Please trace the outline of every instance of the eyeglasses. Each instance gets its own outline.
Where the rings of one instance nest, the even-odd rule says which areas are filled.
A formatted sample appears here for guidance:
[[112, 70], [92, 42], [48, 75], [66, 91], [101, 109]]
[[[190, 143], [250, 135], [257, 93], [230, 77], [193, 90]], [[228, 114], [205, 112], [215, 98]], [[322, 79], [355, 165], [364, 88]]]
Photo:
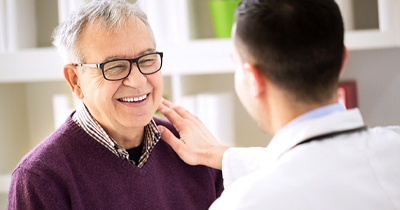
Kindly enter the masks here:
[[149, 53], [133, 59], [117, 59], [109, 61], [104, 62], [99, 64], [72, 64], [76, 66], [95, 68], [101, 68], [104, 79], [111, 81], [115, 81], [120, 80], [127, 78], [130, 74], [132, 68], [132, 64], [135, 63], [139, 71], [144, 75], [148, 75], [153, 74], [159, 71], [162, 67], [162, 63], [163, 53], [161, 52], [156, 52], [152, 53]]

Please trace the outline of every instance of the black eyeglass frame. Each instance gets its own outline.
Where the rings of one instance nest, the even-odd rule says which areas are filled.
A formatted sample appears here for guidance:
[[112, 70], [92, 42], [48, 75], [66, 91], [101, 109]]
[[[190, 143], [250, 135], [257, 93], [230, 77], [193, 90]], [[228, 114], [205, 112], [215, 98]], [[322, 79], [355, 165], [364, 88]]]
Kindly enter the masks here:
[[[144, 75], [150, 75], [155, 73], [161, 70], [163, 61], [163, 52], [152, 52], [154, 53], [150, 53], [142, 55], [136, 58], [130, 59], [126, 59], [120, 58], [122, 59], [116, 59], [104, 62], [97, 64], [89, 64], [75, 63], [72, 65], [76, 66], [93, 68], [97, 68], [101, 69], [102, 73], [104, 79], [110, 81], [115, 81], [122, 80], [126, 78], [130, 75], [132, 68], [132, 64], [135, 63], [140, 73]], [[128, 73], [125, 77], [117, 79], [109, 79], [105, 76], [104, 69], [105, 64], [116, 61], [122, 61], [120, 60], [129, 61], [130, 65], [129, 71]], [[145, 73], [141, 71], [138, 61], [143, 57], [150, 55], [154, 55], [152, 54], [158, 54], [160, 57], [160, 65], [159, 69], [153, 72], [149, 73]]]

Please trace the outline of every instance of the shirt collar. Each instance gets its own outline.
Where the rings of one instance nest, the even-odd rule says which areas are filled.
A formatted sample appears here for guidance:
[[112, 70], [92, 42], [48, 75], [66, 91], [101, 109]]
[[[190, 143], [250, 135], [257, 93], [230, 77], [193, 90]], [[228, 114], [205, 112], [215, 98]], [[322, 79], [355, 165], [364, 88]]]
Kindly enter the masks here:
[[136, 165], [141, 168], [147, 161], [153, 148], [160, 139], [161, 135], [153, 119], [145, 126], [144, 131], [144, 137], [143, 141], [144, 145], [142, 153], [138, 163], [135, 163], [129, 159], [129, 153], [123, 148], [113, 139], [112, 139], [102, 127], [92, 116], [89, 111], [86, 107], [82, 101], [78, 107], [72, 118], [80, 127], [93, 138], [113, 153], [122, 159], [126, 160]]
[[342, 112], [346, 110], [345, 106], [339, 103], [334, 103], [336, 104], [333, 104], [317, 108], [309, 111], [299, 116], [290, 122], [282, 128], [279, 132], [285, 132], [285, 130], [288, 130], [303, 122], [307, 120], [318, 118], [328, 115], [335, 112]]

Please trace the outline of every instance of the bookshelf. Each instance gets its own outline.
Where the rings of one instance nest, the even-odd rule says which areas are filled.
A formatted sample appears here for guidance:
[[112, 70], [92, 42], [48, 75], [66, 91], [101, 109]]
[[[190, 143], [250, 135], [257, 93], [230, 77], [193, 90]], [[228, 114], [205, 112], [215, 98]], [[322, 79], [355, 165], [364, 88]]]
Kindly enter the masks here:
[[[31, 27], [25, 28], [17, 27], [14, 32], [23, 30], [23, 36], [4, 41], [4, 32], [0, 36], [0, 60], [0, 96], [3, 100], [0, 106], [0, 166], [0, 185], [8, 184], [9, 175], [22, 156], [55, 129], [54, 125], [53, 100], [55, 95], [65, 95], [69, 102], [68, 107], [73, 107], [72, 95], [62, 76], [62, 60], [51, 45], [51, 34], [54, 27], [69, 14], [62, 7], [69, 11], [86, 0], [33, 0], [26, 4], [19, 0], [0, 0], [0, 12], [10, 10], [5, 4], [11, 2], [17, 4], [11, 9], [18, 17], [18, 21], [28, 20]], [[189, 106], [191, 102], [185, 102], [189, 97], [218, 93], [230, 95], [227, 103], [232, 110], [231, 123], [229, 130], [233, 132], [233, 143], [240, 146], [265, 146], [270, 137], [260, 131], [244, 110], [234, 92], [233, 76], [234, 66], [230, 56], [232, 47], [230, 39], [218, 39], [214, 37], [211, 20], [207, 5], [210, 0], [169, 0], [167, 5], [167, 1], [153, 0], [146, 0], [144, 7], [161, 13], [150, 13], [149, 18], [156, 34], [168, 34], [168, 36], [158, 36], [157, 43], [159, 50], [165, 52], [163, 71], [165, 82], [165, 96], [180, 104], [185, 103]], [[357, 11], [351, 16], [361, 20], [367, 19], [367, 25], [357, 26], [357, 21], [348, 28], [345, 35], [345, 42], [350, 52], [362, 57], [364, 52], [376, 51], [378, 55], [380, 50], [396, 52], [400, 45], [400, 0], [353, 0], [352, 8], [357, 8], [361, 5], [371, 5], [363, 10], [373, 10], [367, 12], [373, 16], [373, 20], [369, 19], [371, 15], [357, 16]], [[362, 75], [362, 81], [369, 81], [361, 70], [351, 71], [344, 76], [354, 80]], [[0, 208], [5, 205], [4, 195], [8, 192], [3, 186], [0, 190]], [[365, 83], [358, 83], [361, 97], [367, 97], [368, 89], [363, 88]], [[362, 99], [360, 105], [369, 110], [368, 104], [373, 103]], [[172, 16], [164, 17], [172, 13], [160, 12], [160, 8], [168, 9], [174, 11]], [[0, 28], [5, 26], [6, 18], [0, 17]], [[358, 64], [351, 63], [351, 68], [357, 68]], [[13, 47], [6, 48], [12, 43]], [[165, 22], [156, 22], [161, 19]]]

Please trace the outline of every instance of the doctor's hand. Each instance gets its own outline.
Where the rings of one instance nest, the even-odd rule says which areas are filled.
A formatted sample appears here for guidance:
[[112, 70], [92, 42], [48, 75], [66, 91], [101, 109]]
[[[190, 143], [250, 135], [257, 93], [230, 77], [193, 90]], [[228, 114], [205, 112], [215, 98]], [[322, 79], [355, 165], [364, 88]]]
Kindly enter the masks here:
[[222, 169], [222, 158], [223, 154], [230, 146], [221, 145], [199, 119], [194, 115], [182, 107], [176, 105], [164, 99], [163, 98], [158, 109], [174, 126], [180, 134], [180, 139], [176, 138], [168, 129], [160, 125], [158, 127], [161, 132], [162, 139], [170, 145], [183, 161], [190, 165], [203, 165], [217, 169]]

